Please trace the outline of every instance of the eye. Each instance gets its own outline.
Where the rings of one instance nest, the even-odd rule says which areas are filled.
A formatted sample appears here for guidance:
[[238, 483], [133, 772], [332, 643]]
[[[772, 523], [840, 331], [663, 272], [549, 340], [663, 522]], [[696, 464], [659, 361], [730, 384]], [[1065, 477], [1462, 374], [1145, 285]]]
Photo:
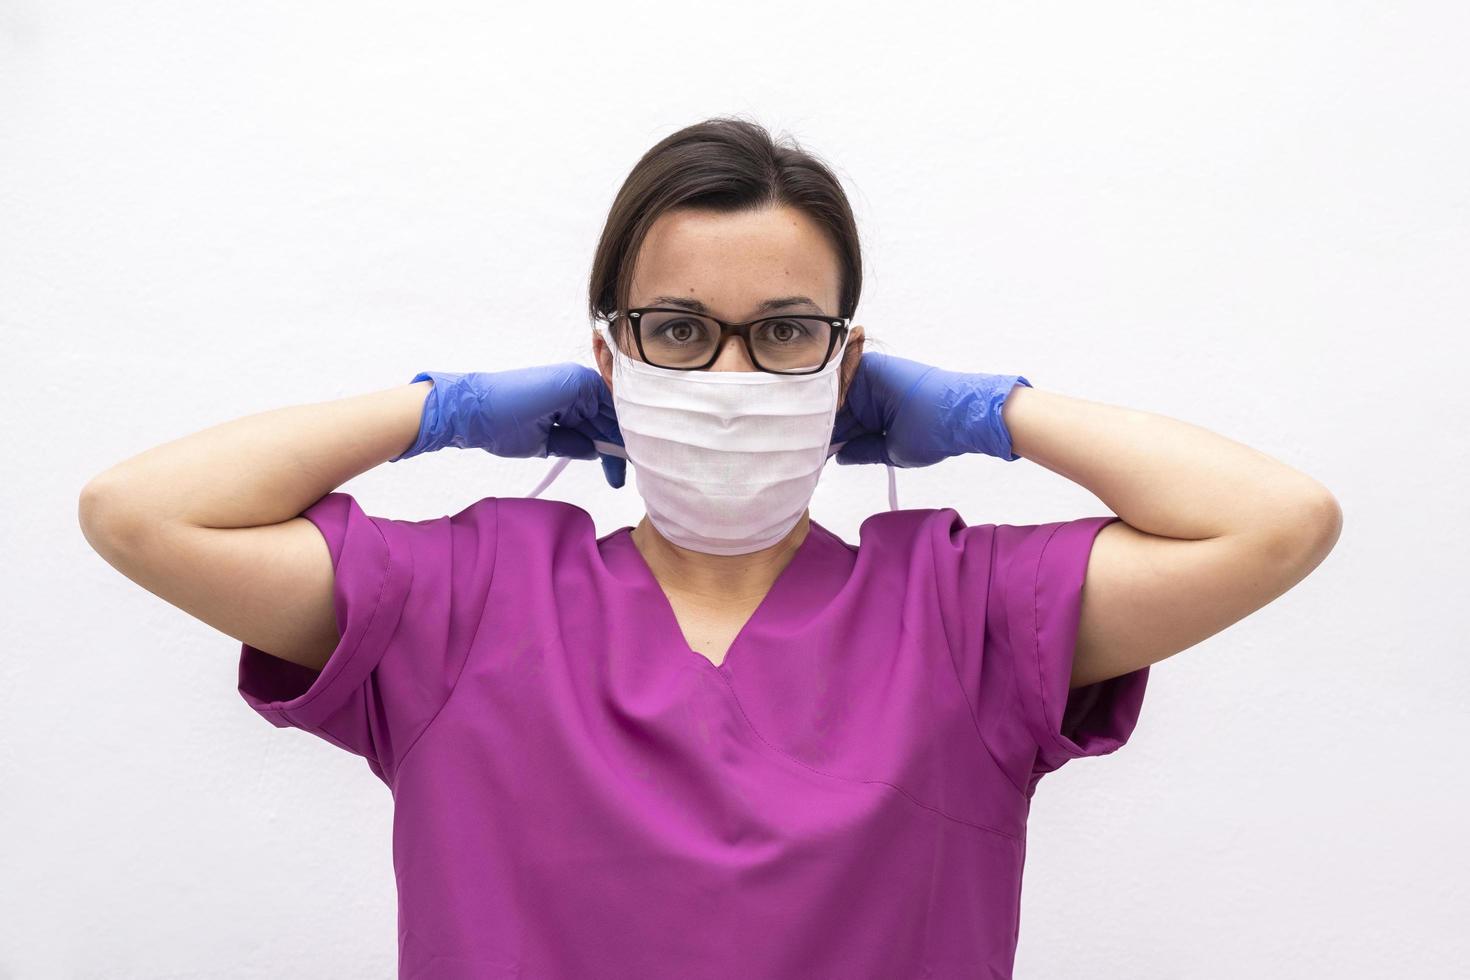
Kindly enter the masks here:
[[653, 328], [649, 333], [664, 343], [686, 344], [702, 342], [708, 331], [707, 326], [699, 318], [679, 317], [660, 319], [647, 325]]
[[810, 325], [798, 319], [782, 319], [761, 323], [759, 334], [762, 341], [781, 345], [809, 341], [813, 331]]

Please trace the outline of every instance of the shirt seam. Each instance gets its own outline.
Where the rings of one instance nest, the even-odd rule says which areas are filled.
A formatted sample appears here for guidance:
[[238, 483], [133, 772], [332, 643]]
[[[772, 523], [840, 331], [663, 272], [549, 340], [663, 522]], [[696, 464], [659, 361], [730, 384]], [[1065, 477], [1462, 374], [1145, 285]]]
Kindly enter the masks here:
[[[961, 679], [958, 665], [956, 661], [956, 652], [947, 617], [941, 611], [940, 619], [941, 631], [945, 638], [947, 659], [958, 693], [965, 704], [978, 741], [1005, 780], [1023, 799], [1027, 798], [1025, 792], [1012, 777], [987, 741], [980, 725], [976, 708]], [[938, 580], [938, 570], [937, 561], [931, 544], [930, 551], [931, 565]], [[985, 597], [980, 597], [980, 601], [985, 601]]]
[[[1038, 553], [1031, 596], [1033, 611], [1033, 621], [1029, 639], [1032, 666], [1036, 673], [1038, 697], [1041, 708], [1041, 722], [1050, 742], [1070, 758], [1075, 758], [1080, 755], [1058, 731], [1053, 730], [1047, 700], [1047, 692], [1041, 653], [1040, 635], [1041, 621], [1039, 594], [1040, 576], [1045, 563], [1045, 555], [1051, 543], [1067, 524], [1063, 521], [1047, 537]], [[1073, 647], [1069, 659], [1075, 658], [1075, 636], [1071, 640]], [[1059, 714], [1059, 726], [1062, 718]]]
[[[393, 784], [395, 789], [410, 755], [441, 716], [458, 689], [460, 681], [478, 645], [479, 636], [485, 622], [484, 607], [463, 659], [447, 694], [430, 719], [414, 737], [399, 758], [393, 772]], [[501, 541], [501, 523], [499, 517], [499, 497], [492, 499], [492, 509], [494, 517], [494, 553], [492, 557], [491, 572], [485, 591], [486, 606], [494, 586]]]
[[[314, 730], [325, 736], [328, 741], [352, 753], [360, 753], [380, 768], [383, 764], [370, 749], [355, 747], [328, 727], [329, 714], [313, 722], [310, 708], [330, 691], [334, 693], [349, 665], [362, 655], [365, 647], [364, 639], [375, 635], [374, 628], [383, 612], [382, 600], [392, 577], [393, 558], [389, 544], [376, 523], [369, 518], [367, 522], [380, 539], [382, 559], [379, 574], [379, 589], [372, 603], [372, 610], [358, 642], [352, 647], [346, 659], [327, 683], [293, 707], [288, 708], [283, 705], [275, 710], [294, 727], [305, 730]], [[346, 535], [351, 523], [351, 502], [346, 505], [348, 513], [343, 525], [343, 538], [338, 560], [333, 569], [333, 588], [335, 593], [339, 572], [337, 567], [347, 548]], [[312, 516], [303, 514], [309, 520], [330, 547], [326, 531]], [[391, 638], [387, 637], [375, 644], [384, 651]], [[346, 639], [344, 632], [339, 638], [339, 643]], [[345, 624], [338, 623], [339, 632]], [[307, 715], [299, 715], [299, 711], [306, 711]]]
[[[379, 589], [372, 602], [372, 609], [361, 635], [329, 682], [312, 693], [302, 695], [299, 703], [290, 708], [282, 707], [275, 709], [295, 725], [311, 724], [309, 718], [294, 716], [297, 711], [308, 709], [331, 690], [335, 693], [338, 680], [346, 671], [348, 666], [358, 658], [367, 644], [362, 640], [375, 634], [373, 628], [382, 614], [382, 600], [391, 578], [390, 569], [392, 558], [388, 544], [377, 525], [370, 518], [368, 522], [378, 536], [382, 545], [382, 560], [379, 571]], [[312, 520], [318, 531], [327, 540], [324, 530]], [[339, 573], [334, 565], [334, 591]], [[346, 638], [343, 633], [338, 640], [339, 645]], [[344, 523], [343, 553], [346, 548]], [[376, 645], [386, 647], [386, 640]], [[339, 629], [345, 624], [338, 623]]]

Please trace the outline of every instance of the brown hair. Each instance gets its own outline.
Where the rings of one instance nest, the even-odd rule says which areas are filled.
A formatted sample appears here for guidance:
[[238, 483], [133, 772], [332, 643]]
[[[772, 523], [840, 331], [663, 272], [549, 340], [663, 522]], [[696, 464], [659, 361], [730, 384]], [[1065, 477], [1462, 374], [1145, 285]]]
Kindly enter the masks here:
[[838, 317], [852, 317], [861, 291], [862, 271], [858, 233], [849, 201], [831, 168], [787, 135], [776, 141], [762, 125], [733, 116], [713, 117], [682, 129], [660, 140], [639, 159], [618, 191], [597, 246], [590, 277], [589, 312], [593, 320], [608, 320], [630, 294], [634, 261], [650, 227], [663, 212], [682, 206], [730, 212], [784, 204], [801, 210], [824, 229], [837, 252], [841, 268]]

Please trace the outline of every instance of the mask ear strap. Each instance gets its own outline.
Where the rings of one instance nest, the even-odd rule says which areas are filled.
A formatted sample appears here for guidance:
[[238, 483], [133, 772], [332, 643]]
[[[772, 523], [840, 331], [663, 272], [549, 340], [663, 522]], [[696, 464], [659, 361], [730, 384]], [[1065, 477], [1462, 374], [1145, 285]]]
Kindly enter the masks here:
[[527, 496], [534, 498], [538, 496], [553, 483], [570, 462], [573, 457], [563, 456], [558, 457], [547, 473], [538, 484]]
[[[549, 487], [559, 476], [574, 457], [557, 457], [547, 473], [533, 490], [527, 495], [531, 497], [537, 497]], [[627, 459], [626, 448], [618, 444], [594, 439], [594, 447], [600, 453]]]
[[594, 448], [600, 453], [626, 459], [628, 459], [626, 449], [623, 445], [599, 440], [593, 440]]
[[[888, 495], [890, 512], [899, 509], [896, 486], [896, 468], [891, 464], [886, 464], [888, 479]], [[828, 450], [828, 458], [836, 454], [846, 444], [847, 440], [831, 443]]]

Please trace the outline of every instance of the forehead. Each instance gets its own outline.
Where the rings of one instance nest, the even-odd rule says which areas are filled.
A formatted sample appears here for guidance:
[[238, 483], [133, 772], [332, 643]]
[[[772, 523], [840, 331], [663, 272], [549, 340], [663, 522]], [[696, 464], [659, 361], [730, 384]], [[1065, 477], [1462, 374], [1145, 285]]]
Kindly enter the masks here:
[[656, 296], [680, 296], [701, 301], [716, 315], [744, 318], [764, 300], [777, 296], [804, 295], [813, 298], [825, 313], [836, 314], [840, 281], [840, 262], [823, 229], [800, 210], [784, 206], [729, 213], [680, 208], [661, 215], [650, 229], [636, 259], [629, 305], [646, 305]]

